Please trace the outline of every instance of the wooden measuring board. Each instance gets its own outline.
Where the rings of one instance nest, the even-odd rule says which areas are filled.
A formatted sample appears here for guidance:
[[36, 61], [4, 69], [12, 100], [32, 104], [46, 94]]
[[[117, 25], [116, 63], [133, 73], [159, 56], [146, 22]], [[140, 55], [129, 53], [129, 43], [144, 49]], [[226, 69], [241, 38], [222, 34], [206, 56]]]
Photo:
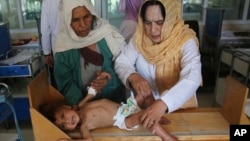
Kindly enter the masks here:
[[[177, 136], [179, 139], [184, 140], [200, 138], [209, 139], [213, 140], [215, 137], [227, 140], [229, 139], [229, 124], [226, 119], [222, 116], [220, 112], [200, 112], [196, 113], [172, 113], [166, 116], [171, 122], [170, 124], [166, 125], [162, 125], [164, 129], [173, 135]], [[129, 139], [134, 137], [134, 141], [137, 138], [142, 138], [142, 136], [148, 137], [150, 136], [154, 136], [149, 129], [145, 129], [141, 127], [132, 131], [121, 130], [116, 127], [110, 127], [106, 128], [102, 128], [94, 130], [90, 133], [96, 138], [114, 137], [126, 139], [125, 138]], [[155, 138], [156, 140], [160, 140], [160, 138], [156, 137]]]
[[[162, 125], [165, 130], [170, 133], [176, 136], [179, 140], [184, 141], [200, 140], [207, 141], [220, 141], [218, 140], [229, 141], [229, 128], [230, 124], [250, 124], [249, 120], [246, 116], [243, 111], [245, 104], [246, 99], [248, 92], [248, 88], [232, 77], [228, 77], [225, 90], [225, 101], [221, 108], [198, 108], [181, 110], [165, 115], [171, 122], [170, 124], [166, 125]], [[37, 110], [40, 104], [42, 103], [59, 99], [63, 99], [63, 96], [51, 86], [48, 84], [47, 75], [47, 71], [43, 70], [28, 86], [28, 90], [30, 105], [30, 110], [33, 129], [35, 141], [46, 141], [44, 140], [55, 141], [61, 138], [66, 138], [79, 137], [80, 135], [79, 131], [71, 133], [66, 133], [61, 130], [52, 123], [47, 119]], [[162, 140], [159, 137], [152, 134], [149, 129], [145, 129], [140, 127], [132, 131], [121, 130], [116, 127], [109, 127], [105, 128], [101, 128], [90, 131], [96, 141], [158, 141]]]

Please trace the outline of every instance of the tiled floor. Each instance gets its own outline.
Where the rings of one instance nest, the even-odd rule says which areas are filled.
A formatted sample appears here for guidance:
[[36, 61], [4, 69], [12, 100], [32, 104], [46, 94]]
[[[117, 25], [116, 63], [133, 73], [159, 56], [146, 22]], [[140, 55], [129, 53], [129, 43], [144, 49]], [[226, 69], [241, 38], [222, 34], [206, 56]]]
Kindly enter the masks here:
[[[8, 81], [9, 84], [12, 85], [12, 90], [13, 94], [12, 95], [19, 97], [27, 96], [27, 91], [26, 87], [30, 81], [32, 79], [28, 78], [21, 78], [17, 79], [14, 79], [14, 81]], [[17, 133], [17, 131], [15, 127], [15, 123], [13, 122], [12, 122], [8, 125], [12, 126], [8, 129], [6, 129], [4, 123], [0, 124], [0, 141], [16, 141]], [[199, 107], [211, 107], [213, 103], [213, 97], [214, 97], [213, 93], [209, 91], [209, 92], [202, 90], [203, 91], [198, 91], [197, 96], [199, 104]], [[34, 141], [34, 136], [33, 134], [31, 121], [19, 121], [19, 123], [21, 130], [23, 138], [23, 141]]]
[[[10, 127], [11, 128], [7, 129], [5, 128], [4, 123], [0, 125], [0, 141], [16, 141], [17, 137], [18, 136], [16, 127], [14, 122], [11, 122], [9, 123]], [[32, 125], [30, 121], [22, 121], [20, 122], [19, 120], [19, 125], [21, 130], [22, 138], [23, 136], [23, 141], [34, 141], [34, 138], [32, 129]]]

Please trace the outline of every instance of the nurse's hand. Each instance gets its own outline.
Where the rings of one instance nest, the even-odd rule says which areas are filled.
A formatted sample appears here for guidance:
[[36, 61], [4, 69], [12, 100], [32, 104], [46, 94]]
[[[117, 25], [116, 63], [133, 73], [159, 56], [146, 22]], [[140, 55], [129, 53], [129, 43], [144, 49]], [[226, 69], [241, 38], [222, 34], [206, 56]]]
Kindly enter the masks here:
[[106, 86], [108, 82], [111, 78], [111, 75], [109, 73], [105, 72], [99, 72], [98, 71], [97, 76], [91, 83], [91, 87], [93, 88], [98, 92], [99, 92]]
[[159, 99], [160, 100], [157, 100], [150, 106], [145, 109], [142, 115], [140, 120], [141, 122], [143, 127], [145, 128], [149, 128], [155, 123], [159, 123], [160, 119], [161, 120], [167, 109], [167, 107], [163, 101]]
[[139, 95], [145, 99], [148, 97], [152, 94], [151, 92], [151, 88], [147, 80], [143, 78], [143, 77], [136, 73], [132, 73], [128, 78], [128, 80], [131, 86], [134, 90], [136, 93], [136, 95]]

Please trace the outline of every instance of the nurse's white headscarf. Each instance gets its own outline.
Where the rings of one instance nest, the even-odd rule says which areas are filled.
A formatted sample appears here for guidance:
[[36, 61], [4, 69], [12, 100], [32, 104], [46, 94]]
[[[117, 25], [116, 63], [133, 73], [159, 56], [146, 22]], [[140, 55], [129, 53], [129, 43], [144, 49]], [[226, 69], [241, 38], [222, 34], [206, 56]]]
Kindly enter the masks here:
[[[105, 38], [108, 45], [115, 58], [118, 55], [121, 50], [121, 49], [125, 44], [124, 37], [121, 35], [119, 33], [115, 27], [110, 25], [106, 20], [99, 17], [93, 5], [90, 0], [61, 0], [59, 10], [60, 11], [61, 27], [57, 36], [57, 38], [55, 46], [55, 52], [60, 52], [72, 49], [76, 49], [88, 46], [97, 42], [104, 38]], [[79, 6], [85, 6], [90, 12], [90, 13], [96, 17], [96, 23], [94, 27], [90, 32], [88, 36], [84, 37], [81, 37], [77, 36], [73, 29], [71, 27], [72, 10]]]

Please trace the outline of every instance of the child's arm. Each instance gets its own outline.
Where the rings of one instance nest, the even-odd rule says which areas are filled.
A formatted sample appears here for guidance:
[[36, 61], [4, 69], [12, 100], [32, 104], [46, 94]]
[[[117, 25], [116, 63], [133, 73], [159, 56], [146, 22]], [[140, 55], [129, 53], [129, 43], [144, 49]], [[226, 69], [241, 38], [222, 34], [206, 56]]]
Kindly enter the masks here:
[[84, 105], [84, 104], [88, 102], [95, 97], [96, 93], [97, 93], [96, 90], [91, 87], [88, 88], [88, 93], [84, 99], [77, 105], [80, 107]]
[[[91, 86], [89, 87], [88, 88], [88, 94], [86, 96], [78, 105], [80, 107], [94, 98], [97, 92], [96, 89], [95, 89]], [[98, 73], [98, 78], [97, 76], [96, 81], [102, 79], [107, 79], [107, 80], [111, 79], [111, 75], [109, 73], [105, 72], [102, 72]]]

